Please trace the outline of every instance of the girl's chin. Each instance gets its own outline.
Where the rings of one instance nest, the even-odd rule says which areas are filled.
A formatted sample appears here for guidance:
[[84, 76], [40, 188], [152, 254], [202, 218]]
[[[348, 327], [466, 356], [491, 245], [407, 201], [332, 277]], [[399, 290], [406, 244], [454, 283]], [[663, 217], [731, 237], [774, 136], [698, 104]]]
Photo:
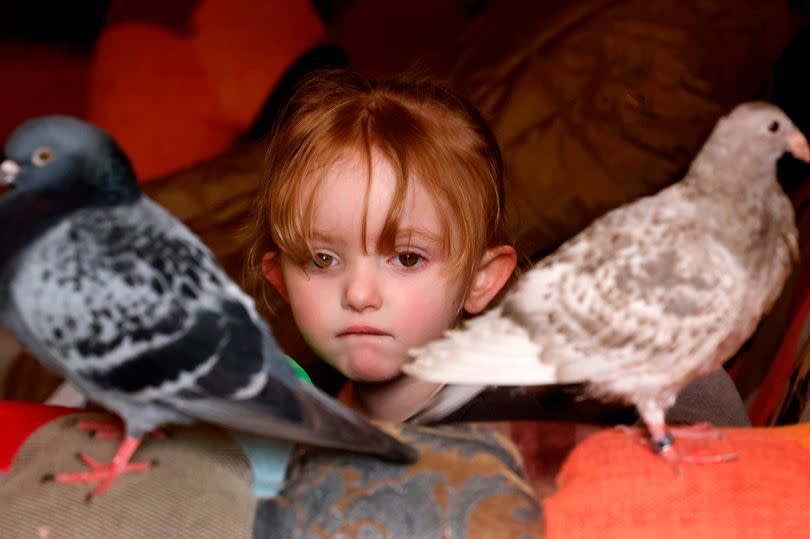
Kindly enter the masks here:
[[344, 364], [344, 374], [349, 378], [356, 381], [374, 383], [388, 382], [398, 377], [401, 373], [399, 363], [390, 357], [384, 357], [379, 354], [365, 353], [361, 352], [353, 354], [347, 358]]

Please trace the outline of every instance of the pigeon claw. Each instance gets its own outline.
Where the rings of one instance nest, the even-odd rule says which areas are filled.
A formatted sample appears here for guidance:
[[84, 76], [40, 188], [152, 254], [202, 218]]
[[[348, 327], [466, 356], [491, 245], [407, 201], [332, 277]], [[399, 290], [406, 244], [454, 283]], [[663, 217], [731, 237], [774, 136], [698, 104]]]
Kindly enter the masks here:
[[88, 502], [106, 492], [119, 477], [126, 474], [143, 472], [153, 467], [151, 462], [130, 462], [130, 459], [140, 443], [139, 439], [131, 437], [126, 437], [117, 451], [110, 464], [102, 463], [85, 454], [78, 455], [84, 464], [90, 469], [86, 472], [49, 474], [43, 477], [43, 481], [51, 481], [62, 484], [74, 484], [97, 483], [97, 487], [85, 498]]
[[723, 434], [709, 423], [700, 423], [692, 425], [675, 426], [653, 425], [646, 434], [640, 428], [623, 426], [620, 430], [649, 447], [664, 459], [677, 477], [681, 475], [680, 465], [684, 463], [697, 464], [710, 464], [733, 461], [738, 456], [732, 451], [718, 452], [712, 452], [709, 446], [710, 442], [723, 439]]
[[[662, 456], [673, 468], [676, 475], [680, 475], [679, 463], [701, 464], [712, 464], [731, 461], [737, 458], [736, 454], [730, 451], [720, 452], [712, 452], [708, 448], [711, 441], [720, 440], [724, 437], [721, 432], [708, 423], [699, 423], [694, 425], [678, 426], [669, 427], [663, 436], [656, 438], [651, 438], [651, 444], [654, 450]], [[676, 440], [683, 442], [690, 442], [684, 447], [682, 443], [675, 447]]]

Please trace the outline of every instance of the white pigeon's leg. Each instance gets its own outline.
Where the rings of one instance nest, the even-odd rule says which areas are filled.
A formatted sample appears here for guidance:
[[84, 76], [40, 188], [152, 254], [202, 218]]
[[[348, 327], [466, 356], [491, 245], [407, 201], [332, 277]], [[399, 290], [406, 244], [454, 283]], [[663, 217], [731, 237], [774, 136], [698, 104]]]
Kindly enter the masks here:
[[89, 472], [49, 474], [42, 480], [68, 484], [99, 483], [96, 487], [87, 497], [87, 502], [103, 494], [119, 477], [126, 474], [147, 471], [153, 464], [149, 462], [129, 462], [140, 443], [140, 438], [126, 436], [120, 445], [110, 464], [103, 464], [88, 456], [80, 453], [80, 459], [90, 468]]
[[641, 418], [647, 428], [650, 438], [650, 445], [655, 452], [662, 455], [668, 461], [672, 463], [672, 457], [678, 461], [674, 446], [675, 439], [665, 422], [665, 415], [663, 407], [653, 402], [649, 402], [644, 406], [638, 406], [638, 410]]
[[679, 465], [681, 462], [702, 464], [725, 462], [736, 458], [736, 454], [729, 452], [710, 454], [692, 454], [689, 450], [694, 448], [675, 447], [676, 439], [698, 440], [703, 443], [697, 445], [702, 449], [712, 440], [723, 437], [714, 427], [707, 423], [701, 423], [685, 426], [666, 426], [664, 408], [656, 403], [650, 402], [643, 406], [638, 406], [639, 413], [648, 430], [652, 449], [666, 460], [674, 470], [676, 475], [680, 475]]

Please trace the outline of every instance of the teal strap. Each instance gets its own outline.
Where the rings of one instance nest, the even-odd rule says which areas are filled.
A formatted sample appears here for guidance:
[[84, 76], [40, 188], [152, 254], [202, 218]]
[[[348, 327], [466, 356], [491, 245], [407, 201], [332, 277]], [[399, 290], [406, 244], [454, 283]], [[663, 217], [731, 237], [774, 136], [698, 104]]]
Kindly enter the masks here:
[[234, 434], [249, 461], [253, 473], [254, 481], [252, 488], [254, 495], [260, 498], [267, 498], [275, 496], [283, 487], [290, 458], [295, 445], [291, 442], [239, 432]]
[[[253, 493], [260, 498], [267, 498], [275, 496], [283, 487], [287, 469], [292, 452], [295, 447], [294, 443], [245, 433], [237, 433], [236, 437], [250, 463], [254, 478]], [[298, 378], [310, 384], [313, 383], [304, 369], [290, 357], [284, 355]]]

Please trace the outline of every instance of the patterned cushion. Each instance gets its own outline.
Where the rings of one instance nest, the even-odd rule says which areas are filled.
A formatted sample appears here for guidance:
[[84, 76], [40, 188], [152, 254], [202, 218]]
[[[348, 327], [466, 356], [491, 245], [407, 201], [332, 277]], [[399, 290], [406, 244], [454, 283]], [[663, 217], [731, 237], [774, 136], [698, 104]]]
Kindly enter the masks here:
[[[276, 498], [258, 499], [252, 494], [253, 473], [241, 446], [226, 432], [205, 425], [168, 429], [169, 436], [148, 438], [136, 454], [136, 460], [157, 461], [158, 465], [147, 472], [122, 477], [109, 491], [88, 504], [83, 500], [92, 487], [43, 483], [40, 478], [53, 471], [80, 471], [84, 467], [74, 456], [81, 451], [107, 463], [117, 448], [118, 440], [93, 440], [74, 426], [77, 419], [111, 420], [110, 415], [60, 409], [55, 412], [42, 405], [0, 402], [0, 419], [17, 424], [16, 430], [31, 435], [14, 437], [16, 447], [4, 449], [14, 460], [5, 477], [0, 471], [0, 537], [118, 538], [139, 537], [247, 538], [324, 537], [475, 537], [497, 530], [496, 537], [542, 537], [542, 515], [539, 503], [524, 476], [520, 456], [512, 443], [487, 428], [471, 426], [426, 428], [383, 426], [418, 449], [421, 457], [414, 465], [398, 465], [363, 456], [300, 447], [288, 471], [289, 481]], [[10, 446], [12, 437], [0, 437], [0, 447]]]

